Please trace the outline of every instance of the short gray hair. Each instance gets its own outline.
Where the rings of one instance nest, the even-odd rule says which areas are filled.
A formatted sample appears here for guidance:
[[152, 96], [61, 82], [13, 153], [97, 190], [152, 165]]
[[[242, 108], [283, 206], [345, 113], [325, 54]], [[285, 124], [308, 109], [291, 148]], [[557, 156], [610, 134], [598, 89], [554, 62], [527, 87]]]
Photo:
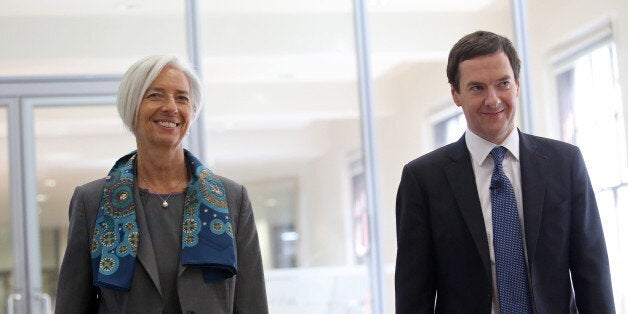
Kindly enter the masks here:
[[192, 121], [197, 117], [202, 105], [202, 89], [200, 80], [191, 65], [175, 56], [169, 55], [155, 55], [146, 57], [138, 61], [129, 68], [121, 80], [117, 96], [117, 105], [118, 111], [126, 127], [133, 132], [142, 99], [145, 93], [148, 88], [166, 66], [171, 66], [182, 71], [187, 78], [190, 86], [190, 99], [192, 107]]

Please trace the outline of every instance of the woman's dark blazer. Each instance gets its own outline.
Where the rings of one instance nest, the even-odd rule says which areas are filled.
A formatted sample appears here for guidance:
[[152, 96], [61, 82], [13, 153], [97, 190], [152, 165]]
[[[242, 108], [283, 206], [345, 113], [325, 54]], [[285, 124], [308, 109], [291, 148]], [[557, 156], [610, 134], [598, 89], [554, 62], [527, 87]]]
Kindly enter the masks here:
[[[126, 292], [97, 288], [92, 285], [91, 253], [90, 249], [96, 216], [103, 190], [105, 179], [99, 179], [76, 188], [69, 209], [70, 223], [67, 246], [60, 272], [56, 303], [56, 313], [162, 313], [163, 305], [156, 261], [160, 254], [168, 254], [160, 250], [159, 243], [152, 242], [148, 232], [140, 232], [140, 242], [131, 291]], [[226, 192], [231, 219], [234, 227], [238, 269], [237, 275], [224, 281], [204, 282], [201, 270], [193, 267], [180, 266], [177, 287], [183, 313], [268, 313], [263, 270], [259, 243], [251, 205], [245, 187], [227, 178], [220, 177]], [[136, 207], [137, 222], [139, 230], [148, 230], [145, 214], [141, 202], [137, 202]]]

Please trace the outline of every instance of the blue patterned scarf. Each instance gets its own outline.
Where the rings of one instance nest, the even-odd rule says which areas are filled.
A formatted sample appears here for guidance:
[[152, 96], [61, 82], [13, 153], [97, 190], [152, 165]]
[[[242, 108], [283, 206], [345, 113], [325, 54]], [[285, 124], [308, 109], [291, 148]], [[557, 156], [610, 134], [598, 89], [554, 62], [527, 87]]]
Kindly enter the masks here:
[[[233, 228], [230, 221], [225, 190], [221, 181], [186, 149], [185, 153], [186, 163], [193, 173], [185, 192], [182, 232], [182, 248], [181, 261], [182, 265], [201, 267], [205, 281], [223, 280], [234, 276], [237, 271], [237, 264]], [[134, 161], [137, 153], [134, 151], [117, 161], [107, 176], [93, 234], [91, 251], [93, 282], [96, 286], [126, 291], [130, 290], [135, 267], [140, 237], [136, 217], [134, 187]]]

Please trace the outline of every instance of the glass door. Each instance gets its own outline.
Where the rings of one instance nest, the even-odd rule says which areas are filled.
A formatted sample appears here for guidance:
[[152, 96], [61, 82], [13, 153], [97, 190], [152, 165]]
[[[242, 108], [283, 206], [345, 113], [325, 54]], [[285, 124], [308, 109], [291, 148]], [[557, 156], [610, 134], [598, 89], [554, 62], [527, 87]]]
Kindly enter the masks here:
[[259, 1], [248, 0], [237, 4], [215, 1], [199, 1], [199, 32], [204, 34], [201, 40], [206, 102], [204, 110], [207, 162], [212, 171], [244, 184], [250, 195], [258, 231], [265, 271], [269, 308], [271, 313], [374, 313], [368, 259], [375, 258], [372, 239], [368, 238], [368, 218], [359, 197], [363, 190], [360, 174], [354, 172], [353, 163], [361, 164], [360, 110], [354, 39], [352, 1], [334, 1], [320, 7], [301, 1], [288, 1], [280, 5], [259, 5]]
[[11, 210], [9, 196], [9, 166], [8, 119], [8, 107], [0, 99], [0, 314], [7, 313], [7, 310], [13, 290], [14, 271], [12, 235]]
[[104, 177], [117, 159], [134, 149], [135, 145], [134, 139], [130, 132], [125, 130], [116, 110], [114, 97], [59, 97], [32, 99], [27, 102], [33, 106], [33, 115], [36, 179], [37, 192], [36, 196], [39, 221], [39, 233], [41, 264], [41, 288], [44, 294], [50, 297], [52, 309], [55, 301], [59, 268], [64, 254], [67, 240], [69, 202], [76, 186]]

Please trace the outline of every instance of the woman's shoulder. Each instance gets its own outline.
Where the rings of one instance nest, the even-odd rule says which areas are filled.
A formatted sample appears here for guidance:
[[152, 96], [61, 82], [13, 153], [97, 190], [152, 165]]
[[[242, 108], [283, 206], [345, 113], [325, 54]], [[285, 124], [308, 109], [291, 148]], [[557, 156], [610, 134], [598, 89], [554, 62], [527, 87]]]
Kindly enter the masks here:
[[239, 183], [229, 178], [216, 174], [215, 174], [218, 179], [220, 180], [224, 187], [228, 195], [229, 191], [236, 192], [241, 192], [243, 188], [242, 184]]
[[87, 183], [85, 183], [76, 187], [76, 191], [78, 192], [79, 191], [85, 194], [99, 193], [100, 194], [103, 192], [104, 186], [106, 179], [106, 178], [102, 177], [104, 178], [97, 179]]

